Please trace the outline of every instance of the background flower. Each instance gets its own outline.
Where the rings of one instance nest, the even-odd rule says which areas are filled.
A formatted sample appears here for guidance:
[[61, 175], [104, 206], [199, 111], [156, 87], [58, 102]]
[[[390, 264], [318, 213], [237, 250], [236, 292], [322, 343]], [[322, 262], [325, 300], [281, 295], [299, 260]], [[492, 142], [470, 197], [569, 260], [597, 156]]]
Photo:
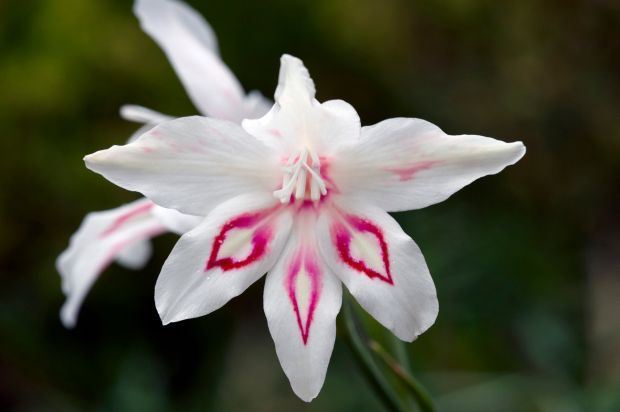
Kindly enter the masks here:
[[[56, 266], [62, 278], [61, 284], [66, 300], [60, 311], [61, 322], [67, 327], [74, 327], [83, 301], [99, 276], [114, 262], [131, 269], [142, 269], [152, 254], [150, 239], [166, 232], [182, 234], [199, 224], [200, 218], [157, 206], [151, 202], [140, 199], [129, 204], [109, 210], [92, 212], [87, 215], [71, 238], [68, 246], [57, 259]], [[150, 35], [165, 52], [194, 104], [203, 115], [238, 122], [242, 119], [262, 116], [270, 108], [270, 102], [255, 90], [246, 95], [238, 80], [221, 59], [215, 34], [207, 21], [197, 12], [183, 2], [174, 0], [137, 0], [134, 5], [134, 12], [145, 32]], [[174, 118], [141, 106], [133, 105], [123, 105], [120, 111], [122, 118], [142, 124], [129, 138], [130, 143], [158, 124]]]

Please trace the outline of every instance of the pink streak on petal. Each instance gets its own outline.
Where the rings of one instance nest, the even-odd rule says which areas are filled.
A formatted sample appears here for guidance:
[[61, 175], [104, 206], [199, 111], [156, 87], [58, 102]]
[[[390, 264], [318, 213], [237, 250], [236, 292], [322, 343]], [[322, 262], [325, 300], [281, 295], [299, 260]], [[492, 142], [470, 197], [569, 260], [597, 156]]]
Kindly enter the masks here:
[[99, 274], [104, 271], [112, 262], [122, 250], [136, 242], [153, 238], [166, 232], [166, 228], [158, 223], [152, 227], [142, 231], [127, 239], [125, 239], [116, 243], [101, 262], [97, 270], [98, 275]]
[[328, 193], [331, 192], [335, 194], [340, 193], [340, 190], [330, 175], [330, 170], [331, 166], [330, 159], [320, 155], [319, 159], [321, 163], [320, 166], [320, 174], [326, 183]]
[[372, 234], [378, 240], [381, 250], [381, 255], [385, 273], [380, 273], [369, 267], [362, 259], [356, 259], [351, 255], [350, 244], [352, 236], [350, 230], [343, 224], [339, 222], [334, 223], [332, 227], [332, 238], [338, 251], [339, 256], [345, 264], [358, 271], [363, 273], [371, 279], [378, 279], [391, 285], [394, 284], [391, 274], [390, 267], [388, 246], [381, 229], [369, 220], [351, 215], [347, 215], [346, 220], [355, 230]]
[[[286, 288], [295, 313], [298, 326], [304, 345], [307, 345], [309, 335], [320, 293], [320, 289], [321, 271], [317, 262], [316, 257], [312, 252], [307, 250], [298, 252], [289, 267], [286, 282]], [[297, 298], [296, 281], [302, 267], [302, 263], [311, 281], [311, 286], [310, 301], [306, 319], [302, 319], [300, 308]]]
[[280, 130], [276, 129], [269, 129], [268, 131], [272, 136], [280, 138], [282, 137], [282, 134]]
[[155, 205], [151, 202], [141, 204], [130, 210], [116, 219], [114, 221], [106, 230], [101, 233], [99, 237], [102, 238], [107, 236], [120, 229], [126, 223], [130, 220], [137, 217], [145, 214], [149, 212]]
[[399, 168], [386, 168], [385, 170], [394, 174], [398, 176], [399, 181], [407, 181], [412, 180], [415, 175], [419, 172], [430, 168], [435, 165], [439, 161], [422, 161], [407, 167]]
[[263, 225], [255, 229], [251, 240], [252, 244], [252, 250], [248, 256], [241, 260], [236, 260], [232, 257], [217, 257], [220, 249], [224, 242], [229, 231], [238, 228], [250, 228], [256, 226], [268, 215], [270, 211], [260, 211], [262, 212], [244, 214], [236, 217], [225, 223], [216, 237], [215, 237], [211, 253], [204, 270], [207, 271], [215, 267], [219, 267], [225, 271], [236, 269], [252, 264], [266, 253], [268, 244], [273, 236], [271, 228], [267, 225]]

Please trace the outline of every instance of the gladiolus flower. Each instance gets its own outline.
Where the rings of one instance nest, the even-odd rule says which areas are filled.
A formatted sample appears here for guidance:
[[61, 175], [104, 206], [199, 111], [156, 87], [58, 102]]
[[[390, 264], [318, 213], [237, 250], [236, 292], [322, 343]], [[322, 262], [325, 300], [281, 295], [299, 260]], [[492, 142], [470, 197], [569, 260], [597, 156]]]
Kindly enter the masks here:
[[[133, 9], [143, 28], [163, 49], [195, 105], [202, 114], [238, 122], [245, 118], [260, 117], [269, 110], [270, 102], [255, 90], [246, 94], [235, 76], [219, 57], [217, 40], [211, 27], [198, 13], [182, 2], [166, 0], [137, 0]], [[58, 258], [57, 267], [62, 279], [62, 289], [67, 298], [61, 310], [61, 320], [66, 327], [74, 327], [83, 300], [98, 277], [113, 261], [132, 269], [139, 269], [145, 265], [151, 254], [150, 239], [165, 232], [184, 233], [200, 222], [200, 218], [160, 207], [145, 199], [141, 199], [115, 209], [88, 213], [77, 232], [72, 236], [69, 247]], [[130, 138], [130, 142], [158, 124], [174, 118], [140, 106], [128, 105], [121, 108], [121, 117], [143, 124]]]
[[164, 324], [202, 316], [215, 311], [267, 273], [264, 292], [264, 309], [279, 360], [296, 394], [306, 402], [316, 397], [322, 386], [336, 336], [336, 318], [341, 306], [342, 282], [363, 308], [401, 340], [412, 341], [434, 323], [438, 312], [436, 290], [421, 251], [387, 212], [419, 209], [442, 201], [463, 187], [485, 175], [494, 174], [519, 160], [526, 153], [522, 142], [507, 143], [487, 137], [471, 135], [449, 136], [427, 121], [408, 118], [389, 119], [364, 128], [354, 108], [340, 99], [319, 103], [315, 98], [315, 85], [302, 61], [289, 55], [283, 55], [274, 107], [260, 119], [243, 121], [241, 126], [230, 121], [194, 116], [162, 123], [131, 143], [91, 154], [85, 158], [87, 167], [126, 189], [140, 192], [160, 206], [205, 218], [198, 226], [182, 236], [164, 264], [155, 288], [156, 307]]

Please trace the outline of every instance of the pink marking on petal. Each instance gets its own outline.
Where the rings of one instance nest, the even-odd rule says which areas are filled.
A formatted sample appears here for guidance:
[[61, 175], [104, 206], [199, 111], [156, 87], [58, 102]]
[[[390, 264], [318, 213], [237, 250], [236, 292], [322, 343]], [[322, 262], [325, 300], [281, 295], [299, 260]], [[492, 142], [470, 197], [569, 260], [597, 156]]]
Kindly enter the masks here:
[[223, 92], [224, 96], [232, 103], [233, 103], [236, 105], [239, 101], [238, 94], [233, 91], [232, 89], [228, 88], [227, 88], [223, 90]]
[[102, 238], [107, 236], [118, 230], [126, 223], [132, 219], [145, 214], [149, 212], [153, 208], [154, 204], [152, 202], [148, 202], [139, 205], [118, 217], [108, 228], [101, 233], [99, 237]]
[[[290, 301], [293, 307], [303, 343], [307, 345], [309, 335], [320, 293], [320, 287], [321, 271], [317, 262], [316, 257], [311, 251], [301, 251], [295, 256], [288, 269], [288, 274], [286, 280], [286, 287]], [[310, 279], [311, 287], [308, 310], [304, 320], [302, 315], [297, 297], [297, 289], [296, 281], [301, 271], [302, 265]]]
[[283, 136], [281, 131], [277, 129], [269, 129], [268, 131], [272, 136], [280, 138]]
[[329, 159], [323, 156], [319, 157], [321, 163], [320, 166], [320, 174], [326, 183], [327, 188], [328, 192], [331, 192], [336, 194], [341, 192], [338, 187], [330, 175], [330, 171], [331, 163]]
[[346, 265], [358, 271], [363, 273], [371, 279], [379, 279], [391, 285], [394, 284], [391, 274], [388, 247], [381, 229], [370, 220], [347, 214], [346, 219], [352, 228], [360, 232], [366, 232], [375, 236], [381, 249], [381, 256], [385, 273], [381, 273], [371, 268], [361, 259], [357, 259], [352, 256], [350, 250], [352, 235], [350, 229], [343, 224], [339, 222], [334, 223], [332, 227], [332, 238], [338, 251], [339, 256]]
[[236, 269], [252, 264], [266, 253], [268, 244], [271, 240], [273, 236], [271, 228], [267, 225], [262, 225], [254, 230], [251, 241], [252, 245], [252, 249], [249, 255], [241, 260], [236, 260], [232, 257], [218, 257], [218, 254], [226, 238], [228, 232], [234, 229], [250, 228], [259, 225], [269, 214], [271, 210], [254, 213], [250, 213], [241, 215], [234, 218], [225, 223], [218, 234], [214, 239], [214, 241], [210, 256], [206, 263], [204, 271], [207, 271], [215, 267], [219, 267], [225, 271]]
[[407, 167], [399, 168], [386, 168], [385, 170], [394, 174], [398, 176], [399, 181], [408, 181], [412, 179], [419, 172], [430, 168], [435, 165], [439, 161], [422, 161]]

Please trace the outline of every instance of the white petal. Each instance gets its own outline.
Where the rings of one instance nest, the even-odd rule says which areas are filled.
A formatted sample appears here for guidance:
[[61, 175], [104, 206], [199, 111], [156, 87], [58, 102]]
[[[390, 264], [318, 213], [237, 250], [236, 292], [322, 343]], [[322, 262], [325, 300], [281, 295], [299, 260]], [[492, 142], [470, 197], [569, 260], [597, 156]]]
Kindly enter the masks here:
[[129, 138], [126, 143], [132, 143], [139, 139], [141, 136], [150, 130], [156, 125], [154, 124], [145, 124], [137, 129]]
[[133, 133], [128, 140], [127, 143], [131, 143], [136, 140], [142, 135], [151, 129], [156, 125], [163, 122], [172, 120], [175, 118], [138, 105], [123, 105], [120, 110], [120, 116], [126, 120], [143, 124], [140, 128]]
[[205, 315], [219, 308], [231, 299], [241, 293], [273, 266], [287, 240], [293, 220], [288, 210], [282, 206], [268, 193], [242, 195], [223, 203], [212, 211], [199, 226], [182, 236], [163, 266], [155, 288], [155, 300], [157, 309], [164, 324]]
[[283, 252], [275, 266], [267, 275], [264, 294], [264, 308], [270, 332], [274, 340], [278, 357], [295, 393], [307, 403], [317, 396], [323, 384], [336, 337], [336, 318], [341, 306], [342, 292], [340, 282], [329, 270], [320, 256], [314, 233], [315, 219], [306, 219], [311, 216], [297, 216], [295, 228]]
[[246, 95], [245, 101], [244, 118], [251, 119], [256, 119], [264, 116], [270, 110], [274, 103], [268, 99], [264, 96], [258, 91], [252, 90]]
[[140, 192], [164, 207], [176, 209], [184, 213], [203, 216], [216, 205], [237, 195], [263, 189], [267, 192], [271, 192], [280, 179], [279, 160], [268, 148], [246, 133], [239, 125], [226, 121], [195, 116], [173, 120], [157, 126], [132, 143], [124, 146], [114, 146], [109, 149], [91, 154], [85, 158], [87, 167], [126, 189]]
[[259, 119], [251, 120], [247, 119], [242, 122], [243, 127], [251, 134], [271, 147], [285, 153], [307, 148], [314, 152], [323, 155], [330, 155], [335, 148], [344, 143], [358, 141], [360, 133], [360, 119], [353, 107], [342, 100], [336, 100], [328, 101], [322, 104], [314, 99], [315, 90], [314, 84], [301, 60], [285, 54], [281, 60], [279, 83], [275, 95], [276, 103], [266, 115]]
[[437, 317], [438, 305], [435, 287], [422, 254], [412, 239], [405, 234], [393, 218], [377, 207], [341, 202], [338, 208], [330, 213], [323, 213], [320, 218], [318, 228], [320, 246], [322, 255], [334, 273], [339, 277], [365, 310], [402, 340], [411, 341], [430, 327]]
[[153, 214], [167, 230], [175, 233], [181, 235], [193, 229], [204, 220], [204, 217], [192, 215], [184, 214], [173, 209], [169, 209], [156, 205], [152, 211]]
[[[132, 268], [140, 268], [145, 264], [150, 255], [149, 239], [166, 230], [151, 213], [154, 204], [146, 199], [141, 199], [131, 203], [112, 210], [91, 213], [86, 216], [78, 230], [71, 238], [69, 247], [57, 258], [57, 268], [62, 278], [62, 287], [67, 299], [61, 310], [61, 319], [66, 327], [71, 327], [75, 325], [80, 307], [86, 295], [101, 272], [115, 259]], [[132, 252], [133, 256], [129, 257], [128, 252]]]
[[145, 31], [154, 37], [190, 37], [201, 43], [204, 47], [213, 52], [218, 54], [218, 47], [216, 35], [211, 27], [208, 23], [198, 12], [182, 1], [174, 0], [136, 0], [134, 6], [134, 12], [139, 19]]
[[173, 120], [173, 116], [166, 115], [139, 105], [123, 105], [120, 109], [120, 114], [123, 119], [138, 123], [154, 125], [168, 121]]
[[341, 150], [334, 158], [331, 173], [342, 194], [375, 204], [388, 211], [398, 211], [421, 208], [440, 202], [480, 177], [496, 173], [518, 161], [525, 154], [525, 146], [520, 142], [508, 143], [483, 136], [469, 135], [448, 136], [436, 126], [421, 119], [394, 118], [363, 128], [361, 138], [358, 143]]
[[152, 37], [164, 51], [194, 104], [202, 114], [238, 122], [245, 117], [244, 108], [245, 93], [238, 80], [217, 54], [215, 37], [210, 26], [197, 12], [182, 2], [173, 0], [136, 0], [134, 10], [144, 31]]
[[304, 104], [311, 104], [314, 98], [316, 92], [314, 83], [307, 69], [301, 60], [285, 53], [281, 58], [281, 65], [279, 74], [278, 85], [275, 92], [275, 100], [281, 106]]
[[152, 245], [149, 239], [133, 243], [122, 249], [120, 251], [116, 256], [116, 262], [121, 265], [129, 269], [138, 270], [144, 267], [146, 263], [152, 255]]

